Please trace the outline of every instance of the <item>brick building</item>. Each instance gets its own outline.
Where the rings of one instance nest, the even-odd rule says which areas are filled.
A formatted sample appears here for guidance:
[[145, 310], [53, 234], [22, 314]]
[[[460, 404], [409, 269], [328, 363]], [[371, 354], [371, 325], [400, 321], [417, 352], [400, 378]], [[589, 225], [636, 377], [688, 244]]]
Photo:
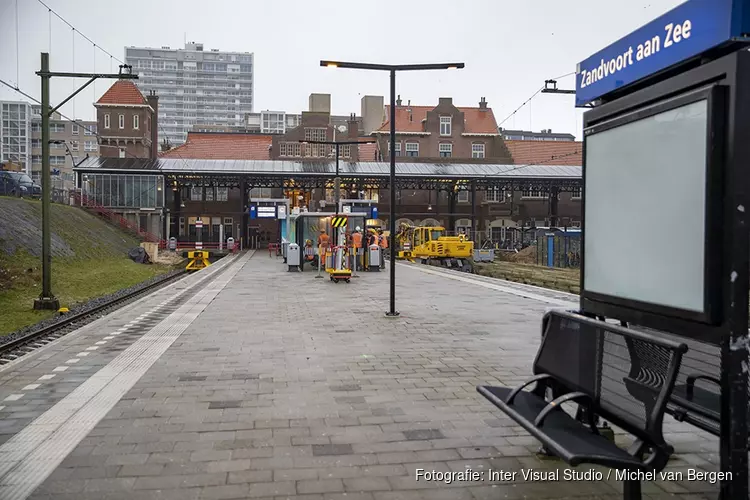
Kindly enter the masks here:
[[[480, 163], [510, 163], [510, 155], [499, 132], [494, 114], [483, 97], [480, 101], [478, 107], [456, 107], [450, 97], [439, 98], [438, 106], [413, 106], [409, 103], [404, 107], [399, 97], [396, 106], [396, 156], [406, 157], [403, 161], [415, 162], [436, 161], [447, 163], [464, 162], [468, 159]], [[390, 105], [384, 107], [382, 125], [372, 133], [378, 138], [378, 149], [382, 158], [387, 161], [389, 155]]]
[[146, 98], [132, 81], [123, 79], [115, 82], [94, 105], [97, 110], [97, 127], [99, 134], [100, 156], [107, 157], [156, 158], [158, 153], [158, 97], [153, 92]]

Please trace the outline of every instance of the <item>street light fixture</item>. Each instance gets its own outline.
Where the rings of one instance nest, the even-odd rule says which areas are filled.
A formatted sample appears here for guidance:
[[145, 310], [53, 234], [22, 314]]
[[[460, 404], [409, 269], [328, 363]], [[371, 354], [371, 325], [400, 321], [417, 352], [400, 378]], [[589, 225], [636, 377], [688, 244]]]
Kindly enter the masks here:
[[389, 223], [390, 241], [390, 304], [389, 311], [385, 313], [387, 317], [396, 317], [400, 315], [395, 309], [395, 269], [396, 251], [392, 240], [396, 232], [395, 222], [396, 218], [395, 157], [395, 148], [396, 132], [395, 128], [396, 102], [395, 76], [397, 71], [445, 70], [452, 69], [463, 69], [466, 65], [462, 63], [409, 64], [399, 65], [377, 64], [321, 60], [319, 64], [323, 67], [334, 68], [385, 71], [389, 72], [390, 76], [390, 179], [390, 218]]

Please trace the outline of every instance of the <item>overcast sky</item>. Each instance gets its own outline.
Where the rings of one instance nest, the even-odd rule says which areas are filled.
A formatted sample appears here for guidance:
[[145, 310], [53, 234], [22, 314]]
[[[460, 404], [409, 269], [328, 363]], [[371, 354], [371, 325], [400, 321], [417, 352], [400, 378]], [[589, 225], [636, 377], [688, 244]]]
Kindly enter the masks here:
[[[46, 4], [98, 45], [124, 61], [124, 46], [183, 48], [184, 40], [204, 43], [204, 49], [244, 51], [255, 53], [255, 111], [268, 109], [296, 113], [307, 109], [309, 93], [331, 93], [333, 114], [360, 113], [360, 98], [365, 95], [389, 95], [387, 73], [321, 68], [320, 59], [385, 63], [465, 62], [465, 70], [398, 74], [397, 93], [415, 105], [436, 105], [438, 97], [452, 97], [457, 106], [475, 106], [485, 96], [501, 127], [537, 130], [548, 128], [581, 136], [581, 110], [574, 109], [574, 96], [541, 94], [501, 124], [548, 79], [573, 72], [578, 62], [679, 4], [683, 0], [634, 0], [627, 2], [608, 0], [382, 0], [375, 2], [332, 0], [243, 0], [128, 0], [44, 0]], [[37, 76], [41, 51], [50, 51], [51, 68], [57, 71], [110, 72], [110, 58], [52, 15], [38, 0], [0, 0], [0, 78], [39, 99], [41, 82]], [[92, 104], [112, 83], [102, 80], [62, 108], [64, 114], [90, 120], [95, 114]], [[53, 105], [65, 98], [83, 80], [52, 79], [51, 96]], [[0, 100], [26, 100], [0, 84]], [[573, 75], [559, 80], [559, 88], [575, 88]], [[112, 60], [111, 69], [117, 73], [118, 62]], [[16, 41], [16, 12], [18, 20], [18, 45]]]

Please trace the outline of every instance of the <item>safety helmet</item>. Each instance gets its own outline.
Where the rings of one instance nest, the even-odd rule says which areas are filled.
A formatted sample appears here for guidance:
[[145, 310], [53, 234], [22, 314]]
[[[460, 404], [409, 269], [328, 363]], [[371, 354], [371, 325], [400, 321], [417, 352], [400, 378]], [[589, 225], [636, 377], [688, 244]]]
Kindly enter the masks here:
[[359, 231], [361, 230], [360, 226], [356, 226], [355, 229], [355, 231]]

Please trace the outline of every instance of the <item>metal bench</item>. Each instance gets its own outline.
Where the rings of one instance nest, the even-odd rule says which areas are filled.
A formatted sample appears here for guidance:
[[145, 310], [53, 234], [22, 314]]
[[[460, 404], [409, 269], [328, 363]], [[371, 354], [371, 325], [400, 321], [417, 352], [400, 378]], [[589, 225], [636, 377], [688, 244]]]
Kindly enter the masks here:
[[[565, 311], [551, 311], [546, 313], [542, 322], [545, 333], [533, 364], [533, 377], [519, 387], [477, 386], [478, 392], [509, 416], [541, 442], [544, 447], [573, 467], [585, 463], [602, 465], [631, 473], [625, 480], [623, 498], [630, 500], [641, 498], [641, 485], [638, 472], [659, 472], [665, 467], [674, 449], [665, 442], [662, 433], [662, 424], [667, 402], [675, 383], [682, 356], [687, 349], [685, 344]], [[594, 422], [596, 414], [637, 438], [627, 452], [599, 433]], [[581, 422], [563, 410], [560, 405], [566, 402], [574, 402], [585, 408], [588, 422]], [[550, 401], [545, 397], [549, 388], [554, 388], [554, 399]], [[535, 383], [532, 391], [522, 390]]]
[[[721, 404], [721, 384], [720, 380], [721, 356], [721, 350], [719, 346], [691, 340], [686, 340], [689, 349], [683, 360], [673, 393], [667, 406], [667, 413], [673, 416], [675, 420], [688, 423], [716, 436], [720, 436]], [[748, 393], [750, 396], [750, 378], [748, 384]]]

